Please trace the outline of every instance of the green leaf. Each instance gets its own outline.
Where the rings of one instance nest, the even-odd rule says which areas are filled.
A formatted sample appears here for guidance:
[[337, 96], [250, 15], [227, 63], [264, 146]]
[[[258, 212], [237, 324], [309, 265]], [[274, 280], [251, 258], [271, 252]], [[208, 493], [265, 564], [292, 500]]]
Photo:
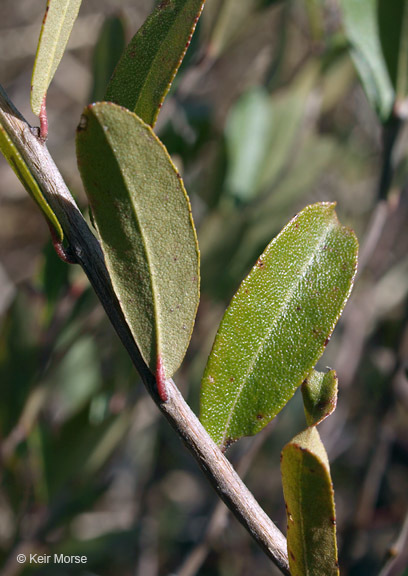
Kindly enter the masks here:
[[81, 0], [48, 0], [39, 40], [32, 77], [31, 96], [31, 106], [34, 114], [39, 115], [44, 104], [47, 91], [51, 81], [62, 58], [63, 54], [81, 5]]
[[18, 150], [12, 141], [0, 120], [0, 149], [26, 190], [32, 197], [42, 212], [48, 222], [54, 230], [59, 241], [62, 242], [64, 237], [62, 228], [57, 218], [42, 193], [40, 188]]
[[225, 135], [229, 161], [227, 179], [227, 188], [229, 193], [240, 200], [245, 202], [250, 200], [266, 189], [274, 185], [289, 162], [293, 161], [293, 150], [297, 134], [300, 128], [308, 95], [315, 85], [318, 69], [316, 62], [310, 62], [298, 79], [287, 89], [272, 98], [264, 87], [253, 87], [242, 95], [232, 109], [227, 119]]
[[338, 386], [338, 379], [335, 371], [331, 370], [326, 373], [322, 373], [314, 370], [313, 369], [302, 384], [301, 388], [306, 418], [308, 426], [315, 426], [321, 422], [331, 414], [335, 409], [337, 404]]
[[256, 181], [265, 160], [265, 150], [273, 118], [269, 95], [266, 89], [262, 87], [255, 87], [243, 94], [232, 109], [227, 121], [225, 134], [229, 160], [227, 186], [229, 193], [242, 201], [249, 201], [256, 193]]
[[365, 91], [370, 102], [382, 121], [387, 120], [392, 110], [395, 96], [381, 48], [377, 17], [377, 0], [341, 0], [344, 19], [345, 31], [351, 46], [351, 54], [358, 72]]
[[378, 18], [381, 43], [390, 78], [398, 98], [403, 99], [408, 95], [408, 0], [394, 0], [390, 2], [386, 0], [378, 0]]
[[117, 64], [126, 45], [125, 40], [125, 31], [122, 19], [116, 16], [114, 16], [105, 20], [100, 33], [94, 50], [93, 59], [93, 85], [91, 98], [91, 102], [102, 101], [112, 74]]
[[119, 62], [110, 82], [106, 94], [105, 99], [121, 105], [134, 112], [149, 125], [154, 126], [160, 109], [185, 54], [204, 4], [204, 0], [162, 0], [131, 41]]
[[170, 377], [179, 366], [185, 354], [190, 339], [199, 298], [199, 257], [197, 241], [188, 198], [181, 179], [166, 150], [151, 128], [134, 114], [112, 103], [100, 103], [86, 107], [77, 134], [77, 146], [78, 164], [101, 241], [111, 279], [125, 316], [143, 358], [152, 371], [159, 373], [162, 365], [165, 377]]
[[281, 460], [282, 481], [287, 513], [287, 539], [290, 570], [291, 576], [337, 576], [339, 572], [337, 557], [336, 526], [334, 495], [327, 455], [316, 427], [311, 427], [298, 435], [283, 448]]
[[286, 404], [320, 357], [350, 293], [356, 269], [358, 244], [353, 232], [339, 224], [333, 203], [319, 203], [307, 207], [290, 221], [278, 236], [270, 243], [236, 293], [222, 320], [203, 376], [201, 400], [201, 416], [203, 424], [216, 443], [225, 446], [244, 435], [253, 435], [262, 429]]

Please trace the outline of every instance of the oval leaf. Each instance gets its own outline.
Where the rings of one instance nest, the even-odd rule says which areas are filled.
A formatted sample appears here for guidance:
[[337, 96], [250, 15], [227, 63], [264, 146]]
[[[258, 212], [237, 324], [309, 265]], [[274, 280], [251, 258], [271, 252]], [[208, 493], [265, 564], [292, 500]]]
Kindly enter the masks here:
[[34, 114], [39, 115], [44, 105], [46, 94], [49, 86], [62, 57], [75, 21], [77, 17], [82, 0], [48, 0], [39, 40], [32, 77], [31, 96], [31, 106]]
[[150, 128], [134, 114], [112, 103], [98, 103], [85, 109], [77, 135], [78, 164], [101, 241], [112, 283], [127, 321], [144, 360], [151, 370], [167, 378], [175, 372], [184, 357], [192, 332], [199, 296], [199, 254], [189, 201], [181, 179], [166, 150]]
[[131, 41], [119, 62], [110, 82], [106, 94], [105, 99], [121, 105], [134, 112], [149, 125], [154, 126], [161, 106], [167, 94], [188, 47], [204, 4], [204, 0], [162, 0]]
[[0, 149], [8, 162], [27, 191], [32, 197], [42, 212], [48, 222], [55, 231], [57, 240], [62, 243], [64, 237], [62, 228], [57, 218], [42, 193], [36, 180], [35, 180], [28, 167], [3, 126], [0, 118]]
[[255, 434], [273, 418], [289, 400], [320, 357], [350, 293], [356, 269], [358, 244], [354, 234], [350, 229], [341, 226], [336, 216], [333, 203], [319, 203], [306, 208], [294, 218], [268, 246], [236, 293], [221, 322], [205, 371], [202, 383], [201, 406], [202, 422], [216, 443], [224, 446], [242, 436]]
[[283, 448], [281, 459], [281, 468], [283, 488], [287, 514], [287, 540], [290, 571], [292, 576], [337, 576], [339, 572], [337, 557], [336, 524], [334, 496], [327, 455], [316, 428], [312, 426], [297, 436]]
[[331, 370], [326, 373], [321, 373], [313, 369], [303, 383], [301, 388], [306, 419], [308, 426], [315, 426], [321, 422], [334, 412], [337, 404], [338, 388], [338, 379], [335, 371]]
[[341, 0], [346, 34], [351, 46], [351, 54], [361, 80], [364, 89], [371, 104], [383, 121], [387, 120], [392, 110], [395, 96], [381, 48], [377, 17], [377, 0]]

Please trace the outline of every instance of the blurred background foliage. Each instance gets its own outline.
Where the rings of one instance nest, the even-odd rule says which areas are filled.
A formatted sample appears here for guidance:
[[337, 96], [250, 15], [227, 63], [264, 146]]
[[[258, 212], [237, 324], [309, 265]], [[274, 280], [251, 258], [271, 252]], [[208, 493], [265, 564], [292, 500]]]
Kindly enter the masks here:
[[[226, 304], [259, 253], [295, 212], [310, 202], [335, 199], [341, 222], [353, 226], [361, 242], [361, 264], [355, 290], [321, 363], [338, 371], [340, 387], [338, 409], [320, 428], [330, 458], [337, 506], [341, 574], [362, 576], [378, 574], [402, 527], [408, 506], [408, 225], [408, 131], [387, 106], [386, 84], [373, 94], [357, 78], [338, 0], [208, 0], [189, 51], [161, 113], [156, 129], [183, 175], [192, 203], [202, 253], [202, 300], [189, 353], [176, 381], [194, 409], [198, 410], [199, 383], [216, 329]], [[4, 160], [0, 157], [0, 435], [1, 439], [0, 560], [4, 575], [98, 575], [259, 576], [279, 573], [235, 520], [230, 518], [186, 451], [150, 401], [80, 269], [60, 262], [49, 244], [47, 226]], [[84, 104], [102, 98], [108, 77], [123, 48], [153, 7], [152, 0], [124, 0], [119, 4], [113, 0], [84, 0], [74, 31], [47, 98], [50, 130], [48, 145], [73, 194], [86, 212], [86, 203], [76, 167], [73, 135]], [[258, 437], [241, 441], [231, 449], [229, 455], [272, 520], [285, 532], [285, 514], [279, 471], [279, 451], [305, 424], [298, 394], [283, 411]], [[0, 81], [28, 121], [37, 123], [29, 109], [30, 76], [45, 2], [2, 0], [0, 7]], [[86, 554], [87, 565], [17, 565], [16, 554], [28, 552]], [[386, 2], [380, 2], [381, 34], [391, 85], [398, 74], [391, 58], [399, 14], [387, 17]], [[349, 39], [353, 39], [353, 15], [346, 20]], [[395, 574], [408, 574], [405, 563]], [[401, 96], [401, 81], [395, 91]]]

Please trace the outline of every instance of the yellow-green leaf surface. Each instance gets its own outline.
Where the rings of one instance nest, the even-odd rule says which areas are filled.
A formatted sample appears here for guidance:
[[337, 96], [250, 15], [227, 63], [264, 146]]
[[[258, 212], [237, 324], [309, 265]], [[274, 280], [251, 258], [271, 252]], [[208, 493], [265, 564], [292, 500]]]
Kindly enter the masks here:
[[29, 169], [5, 129], [0, 122], [0, 149], [8, 162], [27, 191], [32, 197], [39, 207], [46, 219], [55, 231], [57, 238], [61, 243], [63, 239], [63, 231], [60, 224], [51, 208], [44, 197], [37, 182], [32, 175]]
[[339, 223], [333, 203], [319, 203], [307, 207], [292, 219], [276, 238], [269, 244], [237, 291], [223, 317], [203, 376], [201, 399], [201, 420], [216, 443], [224, 446], [244, 435], [253, 435], [263, 428], [286, 404], [320, 357], [350, 293], [356, 269], [358, 244], [353, 232]]
[[131, 41], [118, 64], [107, 89], [105, 99], [121, 105], [134, 112], [149, 125], [154, 126], [161, 106], [187, 50], [193, 33], [204, 4], [204, 0], [161, 0], [156, 8]]
[[327, 455], [316, 427], [310, 427], [296, 437], [283, 448], [281, 459], [281, 469], [284, 495], [287, 514], [287, 540], [290, 571], [292, 576], [337, 576], [339, 572], [337, 557], [336, 526], [334, 495]]
[[312, 370], [303, 383], [301, 388], [305, 413], [306, 419], [308, 426], [315, 426], [321, 422], [331, 414], [335, 409], [337, 404], [338, 388], [338, 379], [335, 371], [331, 370], [326, 373], [322, 373], [315, 370]]
[[48, 0], [39, 40], [32, 78], [31, 95], [31, 106], [34, 114], [39, 115], [49, 86], [62, 57], [72, 29], [75, 21], [77, 17], [82, 0]]
[[114, 288], [129, 326], [145, 361], [154, 373], [163, 365], [165, 377], [170, 377], [179, 366], [186, 352], [194, 323], [199, 296], [199, 254], [189, 201], [181, 179], [165, 148], [149, 126], [131, 112], [112, 103], [93, 104], [85, 109], [77, 135], [77, 148], [78, 164], [91, 207]]

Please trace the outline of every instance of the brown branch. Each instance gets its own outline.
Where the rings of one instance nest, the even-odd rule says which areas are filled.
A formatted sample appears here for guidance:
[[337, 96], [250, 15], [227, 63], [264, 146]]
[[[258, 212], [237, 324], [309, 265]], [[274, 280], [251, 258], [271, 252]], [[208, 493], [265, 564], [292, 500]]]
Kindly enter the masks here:
[[159, 398], [154, 377], [144, 362], [130, 332], [112, 287], [99, 243], [90, 230], [63, 180], [44, 143], [36, 136], [35, 132], [14, 107], [0, 86], [0, 121], [6, 131], [26, 163], [62, 227], [71, 252], [86, 273], [112, 324], [122, 341], [153, 399], [195, 458], [224, 502], [283, 573], [289, 575], [289, 571], [285, 538], [262, 509], [221, 451], [213, 442], [172, 381], [166, 382], [168, 400], [164, 403]]

